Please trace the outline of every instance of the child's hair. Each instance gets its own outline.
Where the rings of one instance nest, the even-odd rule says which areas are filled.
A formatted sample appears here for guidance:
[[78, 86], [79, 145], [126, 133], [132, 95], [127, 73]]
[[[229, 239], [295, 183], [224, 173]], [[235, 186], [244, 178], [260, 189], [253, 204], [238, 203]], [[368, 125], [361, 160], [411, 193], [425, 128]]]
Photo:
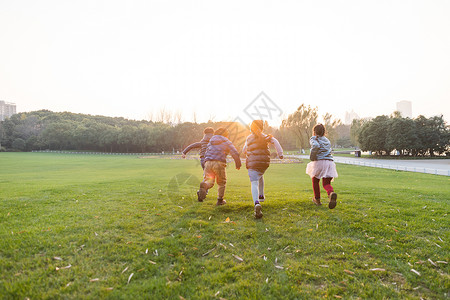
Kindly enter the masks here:
[[203, 132], [204, 134], [213, 133], [214, 133], [214, 129], [211, 127], [206, 127]]
[[[251, 122], [250, 128], [251, 132], [257, 136], [258, 138], [262, 138], [262, 135], [261, 135], [264, 128], [264, 121], [262, 120], [255, 120]], [[267, 135], [268, 138], [270, 138], [273, 136], [271, 135]]]
[[325, 132], [326, 132], [325, 127], [324, 125], [319, 123], [320, 124], [315, 125], [313, 128], [313, 133], [314, 133], [319, 136], [324, 136]]
[[217, 129], [214, 133], [214, 135], [220, 135], [226, 137], [228, 137], [229, 133], [228, 129], [226, 128], [221, 127]]
[[264, 124], [262, 120], [253, 120], [250, 126], [250, 131], [256, 135], [260, 135], [261, 131], [262, 132], [264, 125]]

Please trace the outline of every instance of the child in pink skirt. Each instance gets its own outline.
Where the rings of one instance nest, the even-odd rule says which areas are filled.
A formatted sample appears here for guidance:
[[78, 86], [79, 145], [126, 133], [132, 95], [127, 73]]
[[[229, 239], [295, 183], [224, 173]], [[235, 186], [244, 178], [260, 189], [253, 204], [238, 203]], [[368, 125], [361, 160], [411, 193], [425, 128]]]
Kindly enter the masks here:
[[311, 149], [310, 156], [311, 162], [307, 164], [306, 173], [311, 177], [314, 193], [313, 202], [317, 205], [321, 205], [320, 196], [320, 187], [319, 183], [321, 178], [322, 180], [323, 188], [326, 190], [329, 198], [329, 208], [332, 209], [336, 207], [337, 194], [334, 191], [331, 185], [331, 181], [338, 176], [336, 168], [331, 152], [331, 142], [324, 136], [325, 132], [325, 127], [321, 124], [317, 124], [313, 129], [313, 135], [310, 140]]

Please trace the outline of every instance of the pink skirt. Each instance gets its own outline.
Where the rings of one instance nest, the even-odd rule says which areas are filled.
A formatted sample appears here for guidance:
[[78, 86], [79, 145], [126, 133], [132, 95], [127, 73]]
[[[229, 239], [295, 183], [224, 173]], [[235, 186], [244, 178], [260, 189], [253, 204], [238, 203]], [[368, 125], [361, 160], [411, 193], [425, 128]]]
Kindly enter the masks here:
[[320, 160], [316, 161], [311, 161], [311, 162], [307, 164], [306, 170], [306, 174], [308, 174], [311, 178], [315, 177], [319, 179], [324, 178], [334, 178], [338, 177], [338, 175], [334, 161], [328, 160]]

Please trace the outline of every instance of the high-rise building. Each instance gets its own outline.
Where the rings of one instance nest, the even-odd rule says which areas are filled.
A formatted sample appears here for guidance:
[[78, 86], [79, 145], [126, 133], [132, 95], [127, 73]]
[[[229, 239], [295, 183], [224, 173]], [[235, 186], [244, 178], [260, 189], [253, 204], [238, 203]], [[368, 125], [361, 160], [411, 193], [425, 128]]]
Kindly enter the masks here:
[[351, 122], [355, 119], [360, 119], [360, 118], [357, 113], [352, 110], [351, 112], [346, 112], [345, 115], [345, 119], [344, 124], [349, 125], [353, 123]]
[[401, 116], [405, 118], [412, 118], [412, 103], [413, 102], [404, 100], [396, 103], [396, 110], [400, 112]]
[[4, 121], [5, 119], [10, 117], [14, 114], [16, 114], [16, 104], [3, 101], [4, 100], [0, 100], [0, 121]]

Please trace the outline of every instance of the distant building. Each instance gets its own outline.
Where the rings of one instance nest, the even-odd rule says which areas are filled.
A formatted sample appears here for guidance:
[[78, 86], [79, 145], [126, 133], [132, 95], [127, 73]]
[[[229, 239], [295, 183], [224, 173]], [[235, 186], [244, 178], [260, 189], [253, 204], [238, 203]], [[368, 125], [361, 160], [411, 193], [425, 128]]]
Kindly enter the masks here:
[[407, 118], [412, 118], [412, 103], [413, 102], [404, 100], [396, 103], [396, 110], [400, 112], [402, 117]]
[[4, 100], [0, 100], [0, 121], [4, 121], [6, 117], [7, 118], [8, 118], [15, 114], [16, 114], [16, 104], [3, 101]]
[[351, 112], [347, 112], [345, 113], [345, 117], [344, 124], [349, 125], [351, 124], [354, 119], [360, 119], [360, 118], [357, 113], [356, 113], [352, 110]]

